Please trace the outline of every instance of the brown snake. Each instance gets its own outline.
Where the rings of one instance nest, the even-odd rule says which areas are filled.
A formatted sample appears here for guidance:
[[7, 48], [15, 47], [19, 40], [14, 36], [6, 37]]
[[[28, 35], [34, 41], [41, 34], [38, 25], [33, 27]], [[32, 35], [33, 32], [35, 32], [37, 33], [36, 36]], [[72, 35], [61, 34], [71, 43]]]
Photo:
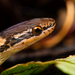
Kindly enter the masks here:
[[29, 46], [45, 37], [51, 33], [52, 33], [52, 32], [54, 29], [56, 24], [54, 19], [50, 18], [37, 18], [27, 21], [25, 21], [23, 22], [10, 27], [9, 28], [5, 30], [0, 33], [0, 65], [7, 59], [12, 55], [16, 53]]

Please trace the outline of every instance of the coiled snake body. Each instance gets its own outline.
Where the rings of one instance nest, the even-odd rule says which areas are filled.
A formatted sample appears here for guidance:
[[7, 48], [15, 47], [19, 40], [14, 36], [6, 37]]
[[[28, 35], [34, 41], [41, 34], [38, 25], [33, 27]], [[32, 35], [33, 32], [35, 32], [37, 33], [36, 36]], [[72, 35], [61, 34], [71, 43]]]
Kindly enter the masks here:
[[20, 23], [8, 28], [8, 29], [5, 30], [0, 33], [0, 65], [7, 59], [12, 55], [16, 53], [17, 52], [18, 52], [27, 47], [40, 40], [45, 37], [51, 33], [52, 33], [52, 32], [54, 29], [56, 24], [54, 19], [50, 18], [35, 18], [37, 19], [33, 19], [29, 21], [27, 21]]

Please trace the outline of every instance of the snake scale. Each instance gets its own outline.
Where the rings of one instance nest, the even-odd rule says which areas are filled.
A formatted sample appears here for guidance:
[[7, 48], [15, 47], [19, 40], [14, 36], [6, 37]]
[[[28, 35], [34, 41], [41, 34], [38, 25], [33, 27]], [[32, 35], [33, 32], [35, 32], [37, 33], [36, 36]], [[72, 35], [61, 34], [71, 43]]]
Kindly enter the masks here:
[[12, 55], [16, 53], [29, 46], [40, 40], [45, 37], [51, 33], [52, 33], [52, 32], [54, 29], [56, 25], [55, 20], [51, 18], [36, 18], [34, 19], [30, 19], [32, 20], [22, 22], [12, 26], [8, 28], [0, 33], [0, 65], [7, 59]]

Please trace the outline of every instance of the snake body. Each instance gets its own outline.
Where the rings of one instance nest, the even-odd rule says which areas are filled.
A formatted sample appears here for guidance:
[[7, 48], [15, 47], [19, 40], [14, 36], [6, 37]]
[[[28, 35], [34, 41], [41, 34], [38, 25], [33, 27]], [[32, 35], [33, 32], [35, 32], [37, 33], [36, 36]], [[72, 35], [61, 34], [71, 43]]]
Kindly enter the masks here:
[[54, 29], [56, 24], [54, 19], [50, 18], [37, 18], [27, 21], [25, 21], [23, 22], [10, 27], [9, 28], [5, 30], [0, 33], [0, 65], [7, 59], [12, 55], [16, 53], [29, 46], [40, 40], [45, 37], [51, 33], [52, 33], [52, 32]]

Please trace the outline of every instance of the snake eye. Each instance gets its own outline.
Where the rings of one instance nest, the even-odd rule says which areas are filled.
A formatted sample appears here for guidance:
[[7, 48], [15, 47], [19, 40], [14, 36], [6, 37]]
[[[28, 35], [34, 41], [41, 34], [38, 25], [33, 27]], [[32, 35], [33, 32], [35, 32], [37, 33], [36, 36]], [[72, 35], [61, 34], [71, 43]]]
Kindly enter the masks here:
[[35, 36], [36, 34], [36, 36], [41, 34], [42, 30], [43, 29], [39, 26], [37, 26], [33, 28], [32, 31]]

